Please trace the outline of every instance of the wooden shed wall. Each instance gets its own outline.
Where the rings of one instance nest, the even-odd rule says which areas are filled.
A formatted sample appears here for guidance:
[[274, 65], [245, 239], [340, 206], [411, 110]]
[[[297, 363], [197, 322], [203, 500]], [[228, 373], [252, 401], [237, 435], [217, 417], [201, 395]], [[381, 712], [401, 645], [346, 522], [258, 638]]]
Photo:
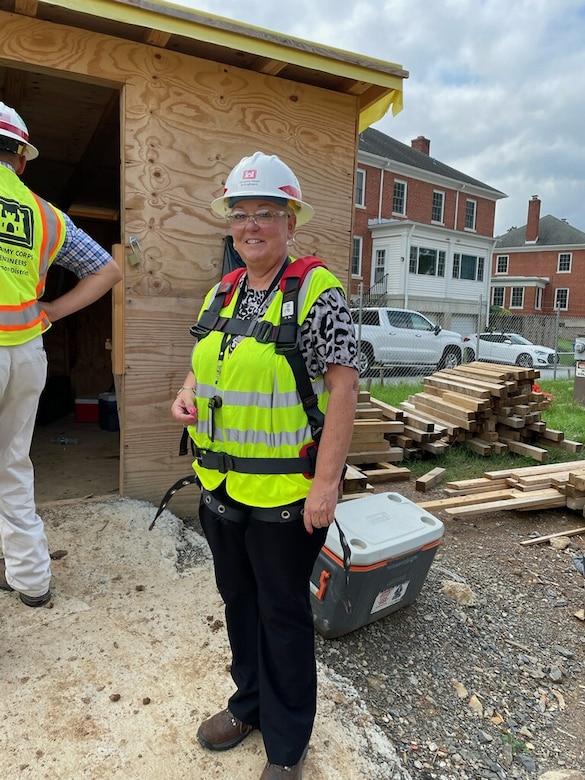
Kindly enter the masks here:
[[[277, 154], [291, 166], [301, 181], [304, 198], [316, 208], [316, 218], [298, 230], [291, 254], [319, 254], [346, 284], [348, 280], [356, 150], [357, 102], [353, 97], [120, 39], [0, 12], [0, 46], [2, 61], [16, 67], [53, 72], [60, 77], [116, 85], [121, 89], [122, 187], [121, 196], [123, 243], [119, 256], [124, 269], [124, 286], [116, 291], [114, 323], [123, 331], [123, 348], [118, 334], [117, 354], [121, 433], [121, 494], [157, 502], [169, 484], [190, 471], [189, 459], [176, 457], [180, 431], [170, 417], [169, 405], [189, 366], [192, 341], [188, 331], [206, 291], [220, 278], [225, 227], [209, 209], [210, 200], [221, 193], [227, 172], [244, 155], [258, 150]], [[137, 236], [142, 252], [136, 264], [129, 263], [128, 236]]]

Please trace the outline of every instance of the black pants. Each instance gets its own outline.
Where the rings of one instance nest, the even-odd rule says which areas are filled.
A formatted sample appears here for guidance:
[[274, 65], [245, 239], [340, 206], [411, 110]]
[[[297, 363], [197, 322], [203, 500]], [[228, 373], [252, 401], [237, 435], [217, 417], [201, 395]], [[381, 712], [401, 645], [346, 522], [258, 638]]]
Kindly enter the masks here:
[[213, 555], [217, 587], [225, 603], [226, 622], [232, 653], [232, 674], [237, 690], [227, 703], [230, 711], [243, 722], [261, 729], [268, 759], [272, 763], [291, 766], [298, 762], [310, 738], [316, 710], [317, 687], [313, 621], [309, 598], [309, 580], [314, 563], [325, 540], [327, 529], [316, 529], [308, 535], [301, 518], [285, 522], [271, 522], [254, 518], [254, 507], [247, 508], [245, 520], [235, 522], [218, 515], [201, 502], [200, 520]]

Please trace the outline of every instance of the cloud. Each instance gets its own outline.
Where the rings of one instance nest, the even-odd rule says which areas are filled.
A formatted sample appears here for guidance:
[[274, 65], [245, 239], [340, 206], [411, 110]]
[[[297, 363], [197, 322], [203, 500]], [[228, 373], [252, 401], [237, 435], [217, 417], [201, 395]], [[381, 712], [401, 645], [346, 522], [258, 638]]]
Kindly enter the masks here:
[[[537, 193], [542, 201], [542, 213], [566, 218], [573, 226], [585, 231], [585, 214], [580, 206], [585, 200], [585, 153], [582, 139], [585, 122], [585, 92], [580, 84], [585, 68], [585, 4], [582, 0], [448, 0], [439, 3], [420, 0], [300, 0], [287, 6], [258, 0], [223, 0], [220, 14], [249, 24], [402, 65], [411, 75], [405, 83], [405, 109], [396, 117], [387, 114], [375, 127], [407, 144], [419, 134], [431, 139], [431, 156], [509, 195], [496, 208], [496, 235], [514, 225], [525, 225], [528, 199]], [[187, 0], [180, 4], [217, 14], [215, 0]]]

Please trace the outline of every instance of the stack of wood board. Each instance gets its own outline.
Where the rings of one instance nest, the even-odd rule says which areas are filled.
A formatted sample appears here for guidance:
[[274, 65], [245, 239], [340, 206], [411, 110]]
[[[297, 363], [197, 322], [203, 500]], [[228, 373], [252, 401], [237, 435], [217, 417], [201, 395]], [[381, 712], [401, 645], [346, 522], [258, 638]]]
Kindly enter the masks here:
[[[563, 445], [563, 432], [549, 430], [541, 416], [541, 411], [550, 405], [549, 396], [532, 388], [539, 375], [538, 370], [476, 361], [450, 369], [443, 369], [424, 379], [424, 391], [412, 396], [399, 407], [406, 412], [416, 414], [446, 428], [444, 443], [464, 442], [470, 449], [484, 456], [507, 451], [528, 456], [543, 463], [549, 453], [540, 443]], [[580, 443], [572, 441], [566, 448], [574, 452], [579, 451]]]
[[428, 511], [443, 510], [447, 514], [455, 518], [475, 517], [504, 510], [535, 510], [556, 507], [565, 507], [585, 514], [585, 460], [562, 463], [485, 472], [482, 478], [449, 482], [445, 486], [446, 498], [425, 502], [418, 502], [420, 506]]

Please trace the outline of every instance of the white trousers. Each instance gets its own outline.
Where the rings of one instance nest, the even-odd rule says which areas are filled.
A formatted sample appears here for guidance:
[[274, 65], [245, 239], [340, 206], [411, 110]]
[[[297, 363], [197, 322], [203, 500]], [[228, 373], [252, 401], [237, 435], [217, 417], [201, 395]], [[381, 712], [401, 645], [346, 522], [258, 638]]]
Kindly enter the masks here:
[[0, 531], [8, 584], [15, 590], [32, 597], [44, 595], [49, 589], [51, 575], [48, 545], [42, 520], [36, 512], [34, 494], [34, 469], [29, 457], [39, 399], [46, 381], [47, 371], [47, 360], [41, 336], [18, 346], [0, 346]]

